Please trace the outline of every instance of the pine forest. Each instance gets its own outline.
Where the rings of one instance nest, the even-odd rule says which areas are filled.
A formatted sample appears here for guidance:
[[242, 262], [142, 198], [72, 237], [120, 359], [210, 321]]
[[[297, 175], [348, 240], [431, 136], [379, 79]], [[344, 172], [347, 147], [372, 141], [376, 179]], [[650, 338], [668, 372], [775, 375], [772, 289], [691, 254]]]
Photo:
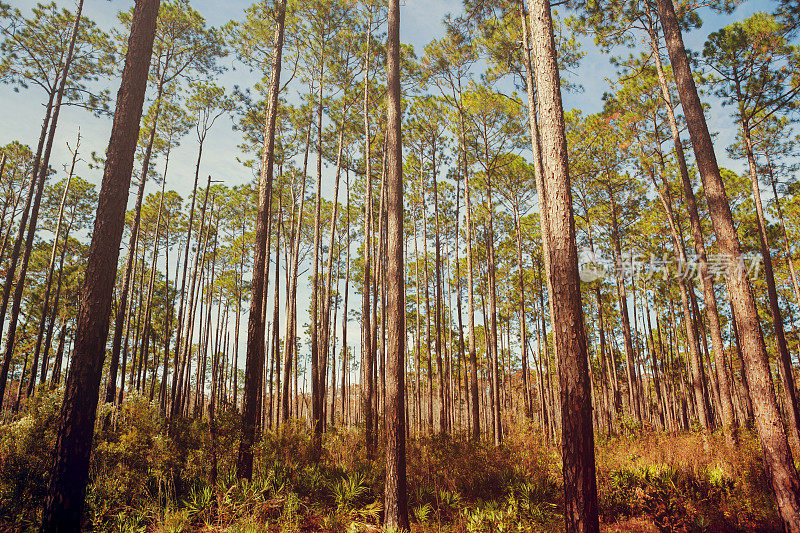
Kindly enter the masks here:
[[455, 533], [558, 532], [800, 532], [800, 2], [787, 0], [0, 0], [0, 531]]

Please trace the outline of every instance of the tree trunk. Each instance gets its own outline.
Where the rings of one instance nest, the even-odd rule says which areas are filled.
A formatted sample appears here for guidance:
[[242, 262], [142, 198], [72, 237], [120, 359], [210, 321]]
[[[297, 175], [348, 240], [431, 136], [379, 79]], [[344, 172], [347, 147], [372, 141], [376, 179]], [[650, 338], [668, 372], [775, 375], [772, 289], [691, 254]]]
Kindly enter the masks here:
[[503, 440], [501, 392], [500, 381], [500, 369], [498, 347], [497, 295], [496, 294], [496, 269], [493, 222], [494, 214], [492, 195], [491, 178], [487, 171], [487, 209], [488, 213], [487, 238], [486, 246], [488, 259], [487, 270], [487, 282], [489, 322], [489, 345], [491, 357], [492, 371], [495, 394], [494, 424], [494, 446], [499, 446]]
[[773, 383], [770, 379], [768, 357], [759, 321], [755, 300], [745, 270], [737, 266], [743, 260], [741, 248], [722, 179], [720, 175], [711, 138], [689, 64], [674, 6], [670, 0], [656, 0], [680, 97], [693, 145], [720, 251], [733, 262], [726, 275], [745, 358], [747, 374], [754, 406], [756, 425], [776, 499], [777, 506], [786, 532], [800, 532], [800, 484], [779, 412]]
[[466, 130], [464, 120], [464, 110], [459, 104], [458, 108], [459, 118], [459, 132], [461, 172], [464, 185], [466, 214], [465, 226], [467, 253], [467, 284], [469, 343], [468, 347], [470, 368], [469, 373], [469, 394], [471, 407], [471, 439], [477, 442], [480, 438], [480, 417], [477, 362], [477, 356], [475, 330], [475, 315], [473, 267], [472, 236], [472, 216], [469, 181], [469, 172], [466, 151]]
[[156, 97], [156, 107], [153, 124], [145, 151], [134, 210], [134, 217], [131, 228], [130, 242], [128, 248], [129, 252], [123, 277], [119, 300], [120, 305], [116, 312], [115, 331], [112, 343], [111, 361], [106, 393], [106, 402], [112, 402], [115, 395], [117, 372], [122, 340], [123, 325], [127, 314], [127, 297], [130, 287], [134, 265], [134, 252], [137, 246], [138, 230], [141, 219], [141, 211], [145, 188], [150, 168], [150, 160], [155, 139], [162, 102], [161, 97], [163, 93], [164, 81], [163, 77], [159, 80]]
[[341, 351], [342, 367], [341, 383], [342, 405], [342, 424], [346, 425], [348, 420], [347, 415], [349, 408], [349, 396], [347, 395], [346, 382], [348, 363], [347, 327], [348, 323], [349, 286], [351, 269], [350, 258], [351, 235], [350, 230], [350, 199], [349, 174], [348, 172], [346, 185], [347, 189], [346, 195], [347, 215], [347, 224], [346, 231], [347, 235], [346, 250], [346, 267], [342, 327], [342, 347]]
[[[320, 321], [319, 290], [319, 274], [321, 230], [320, 225], [321, 210], [322, 152], [322, 137], [324, 70], [324, 59], [319, 62], [319, 80], [317, 114], [317, 165], [313, 243], [312, 242], [311, 313], [310, 335], [311, 345], [311, 408], [312, 444], [312, 459], [317, 462], [321, 453], [323, 423], [322, 416], [322, 395], [321, 370], [319, 332]], [[325, 46], [323, 42], [322, 47], [323, 56]]]
[[684, 194], [687, 204], [695, 250], [699, 266], [699, 272], [703, 290], [705, 314], [709, 325], [721, 396], [722, 423], [726, 433], [731, 434], [735, 428], [730, 390], [730, 378], [726, 370], [724, 349], [713, 281], [709, 273], [704, 237], [692, 184], [689, 175], [685, 155], [679, 133], [671, 96], [661, 60], [657, 28], [652, 28], [649, 33], [654, 56], [659, 83], [666, 108], [674, 148], [679, 167]]
[[[158, 262], [159, 250], [158, 244], [160, 239], [161, 225], [163, 214], [163, 207], [167, 172], [169, 160], [169, 147], [166, 156], [166, 160], [165, 169], [162, 181], [161, 193], [154, 235], [153, 249], [151, 253], [151, 268], [149, 276], [147, 295], [144, 314], [145, 318], [144, 330], [142, 343], [145, 360], [145, 367], [147, 364], [147, 349], [152, 331], [152, 301], [155, 288], [156, 267]], [[165, 265], [168, 274], [168, 261]], [[168, 247], [168, 241], [166, 246]]]
[[[41, 162], [37, 159], [41, 149], [42, 136], [33, 171], [30, 190], [26, 208], [31, 205], [30, 193], [35, 191], [27, 225], [27, 235], [13, 300], [9, 325], [6, 334], [5, 354], [0, 372], [0, 405], [2, 405], [9, 367], [13, 353], [17, 324], [19, 317], [28, 265], [33, 246], [43, 191], [49, 172], [49, 162], [70, 67], [73, 60], [74, 50], [81, 19], [83, 0], [79, 0], [70, 37], [70, 41], [56, 96], [50, 120], [47, 140]], [[24, 215], [15, 246], [15, 251], [4, 291], [2, 307], [0, 311], [0, 332], [3, 328], [8, 301], [7, 292], [14, 277], [21, 238], [26, 227]], [[48, 102], [45, 125], [51, 109]]]
[[532, 408], [529, 397], [527, 348], [527, 329], [525, 314], [525, 310], [524, 269], [522, 261], [522, 242], [520, 220], [519, 208], [517, 204], [514, 205], [514, 215], [516, 230], [517, 252], [517, 267], [519, 271], [519, 290], [520, 300], [519, 304], [520, 308], [519, 318], [520, 322], [520, 336], [521, 348], [522, 370], [523, 402], [525, 415], [528, 419], [532, 417]]
[[70, 233], [74, 224], [75, 212], [74, 210], [65, 232], [60, 254], [55, 294], [52, 307], [50, 314], [44, 342], [43, 364], [40, 379], [43, 384], [46, 380], [46, 375], [49, 358], [50, 346], [56, 321], [58, 314], [63, 277], [64, 265], [68, 242]]
[[764, 215], [753, 147], [749, 124], [746, 119], [742, 116], [742, 130], [747, 158], [753, 197], [756, 209], [758, 228], [759, 242], [764, 263], [764, 270], [767, 287], [768, 299], [778, 353], [777, 361], [785, 397], [784, 401], [787, 413], [787, 428], [799, 450], [800, 448], [800, 410], [794, 381], [791, 358], [785, 334], [782, 312], [779, 305], [778, 297]]
[[404, 231], [403, 182], [401, 115], [400, 60], [399, 0], [393, 0], [389, 5], [387, 60], [388, 80], [387, 84], [388, 94], [387, 146], [388, 154], [387, 189], [386, 193], [388, 217], [387, 235], [386, 310], [386, 322], [388, 327], [387, 376], [385, 403], [386, 436], [385, 517], [384, 523], [387, 528], [401, 530], [410, 529], [407, 504], [406, 469], [405, 364], [406, 331], [405, 326], [405, 284], [403, 235]]
[[59, 336], [59, 341], [50, 382], [50, 388], [55, 389], [60, 383], [61, 371], [66, 339], [67, 327], [66, 321], [62, 326]]
[[281, 0], [275, 11], [276, 22], [266, 123], [265, 148], [263, 153], [259, 194], [259, 205], [256, 228], [256, 247], [254, 252], [253, 275], [247, 339], [247, 352], [245, 368], [245, 386], [242, 415], [242, 433], [237, 464], [237, 478], [251, 480], [253, 465], [253, 456], [252, 447], [255, 442], [256, 425], [259, 418], [258, 392], [261, 389], [265, 355], [265, 333], [263, 321], [263, 304], [265, 271], [269, 265], [265, 263], [267, 234], [271, 211], [272, 186], [275, 151], [275, 135], [284, 37], [286, 10], [286, 0]]
[[[45, 282], [45, 291], [37, 333], [32, 369], [26, 393], [27, 398], [32, 395], [36, 379], [39, 358], [41, 351], [45, 328], [46, 320], [49, 314], [49, 309], [50, 297], [58, 245], [64, 219], [64, 211], [71, 181], [73, 176], [80, 143], [80, 130], [79, 128], [77, 141], [64, 191], [59, 208], [56, 230]], [[43, 362], [43, 369], [47, 365]]]
[[[171, 393], [172, 401], [170, 418], [178, 415], [174, 410], [179, 389], [182, 386], [180, 380], [179, 365], [182, 360], [181, 355], [181, 351], [183, 347], [183, 336], [182, 334], [186, 317], [185, 299], [186, 293], [186, 285], [192, 234], [194, 222], [199, 177], [200, 161], [202, 154], [202, 147], [200, 147], [195, 170], [195, 174], [187, 231], [186, 243], [184, 251], [183, 265], [181, 281], [180, 300], [178, 311], [178, 319], [176, 324], [177, 328], [173, 362], [173, 376], [171, 386]], [[198, 251], [202, 237], [201, 232], [198, 239]]]
[[789, 237], [787, 232], [781, 203], [778, 196], [776, 182], [773, 171], [772, 164], [768, 156], [768, 172], [776, 208], [783, 238], [783, 246], [785, 257], [790, 274], [794, 294], [796, 301], [800, 303], [800, 284], [798, 280], [791, 251]]
[[[11, 294], [11, 290], [14, 285], [16, 273], [26, 227], [36, 189], [39, 165], [47, 136], [55, 96], [55, 92], [51, 92], [46, 107], [45, 116], [42, 126], [35, 160], [32, 168], [30, 182], [17, 233], [7, 269], [6, 278], [3, 288], [2, 301], [0, 305], [0, 332], [4, 330], [5, 321]], [[4, 394], [10, 362], [3, 361], [3, 366], [0, 372], [0, 405]], [[8, 238], [12, 228], [10, 226], [5, 238]]]
[[[704, 430], [708, 431], [712, 428], [707, 395], [702, 372], [702, 359], [699, 349], [699, 336], [696, 323], [692, 315], [689, 291], [694, 289], [688, 287], [684, 276], [679, 274], [678, 283], [684, 317], [684, 322], [689, 349], [692, 381], [692, 395], [697, 411], [700, 423]], [[651, 178], [661, 201], [669, 224], [674, 246], [678, 253], [680, 271], [689, 266], [685, 250], [682, 233], [678, 228], [679, 221], [675, 215], [665, 173], [666, 169], [662, 165], [661, 182], [660, 186], [656, 179], [655, 174], [651, 172]]]
[[575, 231], [571, 197], [560, 83], [550, 7], [547, 0], [529, 0], [539, 109], [542, 122], [542, 148], [546, 204], [545, 217], [548, 221], [549, 230], [552, 297], [556, 330], [554, 337], [558, 348], [561, 383], [563, 446], [563, 465], [565, 496], [564, 512], [567, 532], [599, 531], [592, 420], [591, 392], [588, 376], [588, 351], [581, 299]]
[[[305, 200], [306, 180], [311, 128], [311, 121], [309, 121], [306, 139], [300, 198], [292, 243], [292, 251], [290, 262], [291, 273], [287, 272], [289, 276], [289, 286], [287, 292], [287, 303], [286, 308], [287, 314], [285, 322], [286, 326], [284, 345], [284, 360], [282, 402], [281, 407], [282, 413], [281, 420], [286, 423], [290, 417], [290, 376], [292, 367], [293, 357], [296, 350], [295, 332], [297, 284], [299, 263], [299, 247], [302, 225], [302, 216]], [[296, 410], [294, 416], [298, 416]], [[295, 385], [295, 393], [297, 389]]]
[[[274, 419], [276, 427], [279, 423], [278, 411], [279, 409], [277, 399], [273, 401], [273, 390], [276, 395], [280, 395], [281, 384], [280, 346], [279, 337], [280, 303], [280, 254], [281, 232], [281, 224], [283, 212], [281, 203], [279, 199], [278, 225], [276, 223], [275, 274], [273, 304], [272, 337], [272, 356], [270, 372], [274, 374], [275, 378], [274, 389], [272, 379], [270, 381], [270, 420], [273, 421], [272, 408], [273, 402], [275, 405], [275, 414]], [[238, 330], [238, 316], [237, 319], [236, 329]], [[237, 340], [239, 335], [234, 335]]]
[[370, 8], [368, 29], [367, 50], [365, 61], [365, 77], [363, 103], [365, 146], [365, 173], [366, 187], [364, 199], [365, 203], [364, 224], [364, 281], [362, 299], [362, 360], [361, 369], [362, 373], [360, 390], [361, 394], [361, 408], [364, 416], [365, 436], [368, 457], [372, 458], [375, 441], [373, 430], [373, 411], [372, 400], [374, 383], [373, 368], [374, 355], [372, 349], [370, 297], [371, 284], [372, 226], [372, 205], [373, 201], [372, 180], [369, 105], [369, 82], [370, 52], [369, 41], [371, 37], [372, 23], [372, 12]]
[[[197, 304], [196, 299], [198, 271], [201, 263], [204, 260], [208, 237], [208, 231], [204, 232], [211, 180], [211, 176], [208, 176], [207, 185], [205, 189], [198, 232], [197, 248], [191, 274], [188, 305], [185, 316], [185, 330], [180, 347], [175, 353], [180, 352], [180, 367], [176, 366], [177, 386], [173, 395], [170, 416], [172, 420], [183, 415], [184, 400], [188, 395], [189, 372], [186, 367], [191, 368], [191, 343], [193, 335], [194, 320]], [[184, 328], [183, 322], [178, 324], [179, 328]], [[213, 215], [213, 200], [212, 202], [212, 217]]]
[[160, 0], [141, 0], [134, 8], [131, 31], [103, 177], [94, 231], [87, 261], [71, 368], [65, 392], [59, 420], [55, 450], [55, 462], [51, 474], [41, 531], [80, 531], [101, 375], [107, 337], [111, 301], [123, 229], [126, 204], [144, 99]]
[[[325, 269], [326, 274], [323, 296], [321, 333], [322, 335], [320, 360], [322, 365], [321, 378], [321, 393], [324, 400], [327, 379], [327, 367], [328, 351], [330, 336], [331, 320], [330, 316], [332, 304], [333, 258], [338, 214], [338, 198], [341, 173], [344, 130], [340, 125], [339, 133], [332, 214], [328, 247], [328, 255]], [[331, 424], [335, 421], [333, 415], [335, 403], [335, 353], [332, 367], [333, 385], [332, 398], [333, 402], [331, 410]], [[336, 321], [334, 316], [333, 331], [335, 331]], [[337, 263], [337, 273], [339, 268]]]

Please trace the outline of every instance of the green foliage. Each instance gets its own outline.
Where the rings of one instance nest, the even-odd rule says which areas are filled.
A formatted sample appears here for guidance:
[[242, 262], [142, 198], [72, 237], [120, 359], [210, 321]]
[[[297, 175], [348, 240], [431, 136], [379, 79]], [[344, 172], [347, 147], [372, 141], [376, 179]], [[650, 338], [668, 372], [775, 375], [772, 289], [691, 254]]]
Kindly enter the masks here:
[[192, 489], [188, 498], [184, 503], [187, 514], [190, 520], [204, 524], [210, 523], [211, 518], [212, 504], [214, 500], [214, 493], [212, 487], [205, 486]]
[[710, 35], [703, 50], [703, 56], [712, 72], [710, 80], [714, 85], [716, 95], [723, 99], [723, 104], [736, 106], [735, 119], [747, 131], [772, 113], [793, 109], [798, 105], [795, 98], [800, 90], [800, 75], [797, 70], [800, 63], [800, 51], [787, 40], [787, 28], [772, 16], [765, 13], [756, 13], [743, 21], [733, 23]]
[[[131, 395], [117, 411], [106, 412], [116, 419], [110, 428], [98, 432], [92, 457], [86, 514], [94, 531], [157, 531], [218, 530], [245, 531], [373, 531], [381, 522], [384, 471], [381, 461], [367, 461], [362, 432], [337, 429], [327, 434], [322, 462], [313, 463], [309, 433], [296, 421], [282, 426], [278, 433], [267, 432], [256, 450], [256, 470], [252, 481], [237, 481], [235, 467], [239, 416], [233, 411], [222, 411], [218, 420], [219, 473], [216, 486], [210, 483], [210, 432], [206, 421], [179, 421], [166, 436], [158, 407], [142, 396]], [[744, 431], [737, 448], [730, 448], [721, 437], [689, 433], [673, 435], [640, 432], [599, 444], [597, 458], [601, 513], [610, 522], [642, 518], [665, 531], [700, 531], [705, 528], [748, 530], [773, 527], [776, 517], [755, 437]], [[501, 448], [448, 436], [409, 441], [409, 504], [415, 531], [457, 530], [478, 532], [553, 531], [561, 526], [561, 460], [555, 449], [541, 443], [538, 436], [522, 428], [512, 430]], [[46, 464], [51, 456], [61, 395], [44, 389], [27, 404], [27, 411], [15, 421], [0, 428], [0, 529], [33, 530], [38, 526], [40, 504], [46, 487]]]
[[415, 520], [422, 523], [427, 522], [433, 513], [433, 508], [430, 503], [425, 503], [417, 506], [412, 509], [412, 514]]
[[28, 401], [26, 414], [12, 423], [0, 426], [0, 524], [16, 524], [21, 529], [32, 529], [38, 521], [39, 505], [46, 493], [48, 472], [46, 468], [50, 461], [56, 436], [55, 429], [62, 399], [61, 392], [47, 390]]
[[354, 473], [346, 476], [339, 480], [334, 482], [331, 491], [335, 500], [339, 510], [347, 510], [352, 509], [355, 504], [369, 492], [369, 488], [366, 485], [364, 476], [358, 473]]
[[[0, 10], [4, 20], [0, 27], [0, 34], [4, 39], [0, 44], [0, 82], [12, 84], [16, 90], [37, 86], [49, 96], [57, 91], [63, 67], [63, 58], [67, 52], [75, 16], [68, 9], [59, 9], [56, 2], [37, 3], [28, 17], [18, 9], [6, 9]], [[63, 103], [70, 105], [79, 105], [95, 112], [107, 112], [110, 98], [108, 89], [98, 92], [92, 92], [92, 83], [109, 76], [114, 72], [116, 51], [108, 35], [99, 29], [93, 21], [82, 16], [75, 45], [74, 56], [67, 78]]]

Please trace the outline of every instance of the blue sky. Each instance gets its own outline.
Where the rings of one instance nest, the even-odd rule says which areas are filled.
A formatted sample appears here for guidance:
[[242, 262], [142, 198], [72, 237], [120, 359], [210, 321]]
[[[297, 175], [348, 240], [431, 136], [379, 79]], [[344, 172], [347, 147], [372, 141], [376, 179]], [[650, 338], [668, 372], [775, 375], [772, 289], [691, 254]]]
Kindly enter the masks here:
[[[41, 92], [34, 89], [15, 93], [9, 85], [0, 85], [0, 99], [3, 103], [3, 112], [0, 116], [0, 146], [16, 139], [35, 147], [41, 125], [44, 99]], [[83, 136], [82, 152], [87, 155], [92, 151], [103, 153], [107, 146], [111, 124], [111, 118], [97, 119], [80, 110], [65, 109], [62, 113], [54, 146], [51, 164], [58, 171], [69, 158], [65, 143], [74, 139], [79, 125]], [[441, 34], [441, 21], [446, 13], [459, 11], [461, 3], [457, 0], [407, 0], [402, 9], [403, 24], [401, 37], [404, 42], [411, 42], [420, 53], [426, 43]], [[204, 156], [202, 175], [211, 174], [233, 185], [249, 181], [251, 174], [235, 162], [240, 135], [232, 130], [232, 120], [220, 120], [210, 134]], [[190, 133], [174, 153], [168, 185], [184, 195], [191, 190], [196, 154], [196, 144]], [[251, 2], [242, 0], [220, 2], [209, 0], [196, 0], [191, 3], [207, 20], [210, 25], [219, 26], [239, 17]], [[118, 11], [131, 8], [132, 1], [85, 0], [84, 15], [107, 31], [116, 25]], [[230, 87], [235, 83], [246, 87], [256, 80], [242, 69], [225, 73], [224, 84]], [[77, 171], [86, 179], [98, 184], [101, 176], [98, 171], [89, 171], [85, 165]], [[26, 0], [13, 0], [9, 3], [28, 13], [37, 2]], [[76, 3], [72, 1], [56, 0], [59, 5], [73, 10]], [[108, 81], [112, 94], [116, 94], [118, 79]]]
[[[0, 85], [0, 99], [4, 111], [0, 115], [0, 146], [15, 140], [35, 146], [41, 123], [43, 95], [33, 88], [16, 94], [8, 85]], [[68, 108], [62, 112], [50, 165], [59, 172], [58, 179], [64, 176], [62, 167], [70, 158], [64, 143], [73, 141], [79, 124], [83, 136], [82, 153], [86, 159], [92, 151], [103, 153], [107, 146], [111, 123], [111, 118], [94, 118], [84, 111]], [[442, 18], [449, 13], [458, 14], [461, 10], [461, 0], [406, 0], [401, 7], [401, 37], [404, 42], [413, 44], [419, 56], [426, 44], [442, 34]], [[252, 178], [251, 171], [237, 163], [239, 136], [233, 129], [231, 119], [221, 119], [210, 133], [206, 146], [201, 173], [202, 177], [209, 174], [229, 185], [244, 183]], [[600, 53], [589, 39], [583, 39], [583, 49], [587, 54], [570, 80], [583, 86], [584, 91], [565, 94], [564, 100], [566, 108], [581, 108], [586, 114], [599, 111], [602, 103], [601, 98], [608, 85], [606, 78], [614, 77], [615, 73], [608, 56]], [[168, 186], [186, 197], [192, 186], [197, 145], [191, 132], [173, 154]], [[774, 2], [767, 0], [751, 0], [746, 2], [731, 16], [724, 17], [704, 12], [704, 27], [685, 36], [688, 48], [700, 50], [707, 34], [734, 20], [740, 20], [756, 11], [774, 9]], [[735, 136], [735, 128], [727, 111], [715, 99], [705, 96], [705, 100], [712, 104], [708, 116], [710, 130], [719, 134], [716, 142], [717, 154], [722, 164], [738, 171], [742, 170], [742, 165], [727, 158], [725, 148]], [[217, 26], [239, 17], [250, 2], [242, 0], [223, 2], [208, 0], [195, 0], [191, 5], [205, 16], [209, 24]], [[117, 24], [116, 12], [131, 8], [132, 1], [85, 0], [84, 14], [107, 31]], [[224, 74], [223, 83], [229, 87], [235, 83], [244, 87], [251, 86], [255, 80], [244, 68]], [[78, 167], [78, 174], [94, 183], [98, 183], [102, 173], [83, 164]], [[11, 4], [26, 12], [36, 3], [28, 0], [11, 0]], [[107, 82], [112, 94], [116, 94], [118, 79]], [[60, 6], [74, 8], [73, 0], [57, 0]], [[358, 325], [352, 324], [351, 339], [358, 339]], [[157, 186], [152, 182], [147, 192], [154, 192]], [[300, 317], [302, 324], [307, 317]], [[307, 308], [298, 304], [300, 310]]]
[[[0, 85], [0, 99], [4, 104], [0, 119], [0, 143], [5, 144], [14, 139], [35, 146], [41, 122], [43, 97], [40, 91], [32, 88], [16, 94], [9, 85]], [[448, 13], [461, 13], [461, 0], [406, 0], [402, 5], [402, 41], [413, 44], [419, 56], [427, 43], [442, 35], [441, 19]], [[586, 113], [600, 111], [602, 94], [608, 85], [606, 79], [615, 75], [608, 57], [595, 48], [589, 39], [583, 39], [583, 48], [587, 54], [571, 79], [585, 88], [582, 92], [564, 94], [566, 108], [580, 108]], [[74, 139], [79, 124], [84, 138], [82, 145], [85, 155], [92, 151], [102, 153], [107, 145], [111, 122], [110, 118], [95, 118], [80, 110], [66, 109], [62, 114], [53, 151], [52, 166], [59, 171], [69, 158], [65, 143]], [[251, 173], [234, 162], [240, 136], [232, 130], [232, 120], [221, 120], [210, 134], [208, 148], [204, 156], [203, 174], [209, 173], [233, 185], [250, 179]], [[744, 3], [732, 16], [725, 17], [704, 13], [704, 26], [686, 36], [687, 47], [699, 50], [708, 33], [734, 20], [740, 19], [758, 10], [771, 9], [774, 3], [767, 0], [753, 0]], [[187, 136], [174, 155], [169, 185], [184, 195], [191, 186], [196, 147], [191, 136]], [[197, 0], [191, 3], [214, 26], [222, 25], [232, 18], [238, 18], [250, 2], [243, 0], [224, 1], [225, 9], [220, 8], [221, 1]], [[708, 117], [710, 129], [719, 133], [717, 154], [721, 161], [737, 169], [740, 164], [728, 162], [723, 149], [734, 136], [734, 128], [727, 112], [712, 97], [705, 97], [713, 105]], [[116, 13], [133, 5], [131, 1], [85, 0], [84, 14], [106, 30], [117, 24]], [[246, 87], [256, 81], [247, 73], [239, 69], [225, 74], [225, 83], [230, 86], [235, 82]], [[26, 12], [36, 3], [28, 0], [12, 0], [11, 4]], [[78, 171], [88, 180], [98, 182], [98, 172], [88, 170], [85, 166]], [[74, 8], [74, 2], [58, 0], [59, 5]], [[117, 79], [108, 81], [113, 95], [117, 87]]]

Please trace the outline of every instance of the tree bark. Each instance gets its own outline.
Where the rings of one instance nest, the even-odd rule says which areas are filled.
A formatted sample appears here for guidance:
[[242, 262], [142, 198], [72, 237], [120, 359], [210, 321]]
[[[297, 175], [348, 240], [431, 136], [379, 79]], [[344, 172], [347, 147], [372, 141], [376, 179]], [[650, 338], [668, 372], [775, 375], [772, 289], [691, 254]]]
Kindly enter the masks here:
[[[321, 453], [323, 424], [322, 409], [321, 356], [319, 337], [320, 316], [319, 295], [319, 276], [321, 229], [320, 224], [321, 211], [322, 151], [322, 135], [324, 71], [324, 58], [319, 61], [319, 80], [317, 114], [317, 164], [314, 229], [312, 248], [311, 307], [311, 390], [311, 404], [312, 448], [312, 459], [318, 461]], [[323, 57], [325, 46], [323, 42], [322, 47]]]
[[156, 99], [156, 108], [152, 128], [145, 151], [134, 210], [134, 218], [132, 222], [128, 256], [122, 281], [122, 285], [119, 298], [119, 307], [116, 312], [115, 329], [112, 345], [111, 361], [106, 393], [106, 402], [112, 402], [115, 396], [117, 372], [122, 340], [123, 327], [127, 313], [127, 296], [129, 291], [134, 268], [134, 261], [141, 218], [141, 211], [145, 188], [150, 168], [150, 160], [155, 139], [162, 102], [161, 97], [163, 92], [164, 82], [163, 76], [158, 83]]
[[464, 185], [466, 214], [465, 226], [467, 253], [467, 285], [468, 307], [469, 343], [470, 375], [470, 402], [472, 406], [472, 429], [471, 438], [476, 442], [480, 440], [480, 407], [478, 383], [477, 357], [475, 323], [474, 282], [473, 274], [474, 262], [472, 246], [472, 213], [469, 180], [469, 172], [466, 151], [466, 132], [463, 109], [459, 105], [459, 124], [460, 140], [462, 148], [461, 160], [462, 166], [462, 177]]
[[372, 397], [374, 393], [374, 379], [373, 368], [374, 354], [372, 349], [371, 316], [370, 308], [372, 237], [372, 182], [370, 128], [369, 111], [369, 79], [370, 57], [370, 42], [372, 26], [372, 12], [370, 7], [367, 43], [367, 51], [365, 61], [365, 77], [363, 102], [365, 145], [365, 177], [366, 183], [364, 225], [364, 281], [362, 299], [362, 359], [361, 403], [365, 425], [365, 438], [368, 457], [372, 458], [375, 445]]
[[122, 77], [100, 193], [96, 221], [86, 267], [72, 362], [58, 424], [54, 466], [52, 470], [41, 528], [44, 532], [80, 530], [101, 375], [107, 337], [110, 310], [133, 162], [143, 104], [160, 0], [141, 0], [135, 5], [125, 65]]
[[588, 350], [581, 299], [575, 231], [567, 156], [567, 149], [560, 89], [560, 81], [549, 1], [545, 0], [529, 0], [539, 109], [542, 122], [542, 148], [546, 204], [548, 208], [543, 212], [549, 224], [551, 278], [554, 319], [557, 329], [554, 336], [558, 346], [562, 409], [563, 453], [563, 467], [565, 494], [564, 514], [567, 532], [595, 532], [599, 530], [592, 419], [591, 393], [588, 372]]
[[388, 163], [386, 200], [388, 213], [387, 240], [387, 273], [385, 281], [387, 291], [386, 322], [388, 327], [387, 374], [385, 405], [386, 432], [385, 527], [405, 531], [410, 528], [407, 509], [406, 458], [405, 442], [406, 434], [405, 403], [405, 348], [406, 340], [405, 317], [405, 284], [403, 235], [404, 231], [403, 182], [401, 116], [399, 0], [393, 0], [389, 5], [387, 56], [388, 78], [387, 115], [387, 137]]
[[653, 51], [659, 83], [667, 111], [667, 116], [676, 157], [679, 167], [684, 194], [687, 204], [695, 250], [697, 255], [704, 299], [705, 314], [708, 319], [721, 396], [722, 423], [726, 433], [732, 433], [735, 428], [731, 395], [730, 377], [726, 371], [724, 345], [722, 339], [719, 315], [712, 279], [709, 273], [705, 243], [695, 196], [689, 174], [682, 142], [679, 133], [671, 96], [662, 64], [657, 29], [653, 28], [650, 32], [651, 47]]
[[800, 411], [793, 374], [792, 364], [785, 333], [783, 321], [783, 316], [779, 303], [772, 262], [772, 258], [767, 234], [756, 164], [749, 124], [746, 118], [742, 116], [742, 131], [748, 163], [749, 174], [756, 211], [757, 218], [759, 242], [764, 263], [765, 280], [767, 285], [768, 300], [778, 352], [778, 366], [784, 392], [787, 415], [787, 428], [799, 450], [800, 448]]
[[756, 304], [745, 270], [738, 265], [743, 258], [724, 184], [721, 178], [711, 138], [689, 64], [674, 6], [670, 0], [657, 0], [658, 11], [696, 158], [720, 251], [732, 262], [726, 277], [729, 292], [733, 302], [735, 318], [739, 331], [755, 413], [756, 426], [775, 495], [778, 509], [786, 532], [800, 532], [800, 484], [779, 412], [773, 383], [770, 378], [768, 357], [758, 317]]
[[276, 22], [266, 123], [265, 145], [263, 154], [259, 192], [259, 205], [256, 228], [256, 245], [254, 256], [253, 276], [247, 338], [247, 351], [245, 369], [245, 386], [242, 415], [242, 431], [237, 464], [237, 478], [251, 480], [253, 465], [253, 456], [252, 447], [255, 441], [256, 424], [259, 419], [258, 391], [261, 389], [265, 355], [265, 334], [262, 309], [263, 305], [265, 270], [269, 265], [265, 263], [267, 234], [270, 217], [275, 150], [275, 135], [284, 37], [286, 10], [286, 0], [281, 0], [276, 9]]

